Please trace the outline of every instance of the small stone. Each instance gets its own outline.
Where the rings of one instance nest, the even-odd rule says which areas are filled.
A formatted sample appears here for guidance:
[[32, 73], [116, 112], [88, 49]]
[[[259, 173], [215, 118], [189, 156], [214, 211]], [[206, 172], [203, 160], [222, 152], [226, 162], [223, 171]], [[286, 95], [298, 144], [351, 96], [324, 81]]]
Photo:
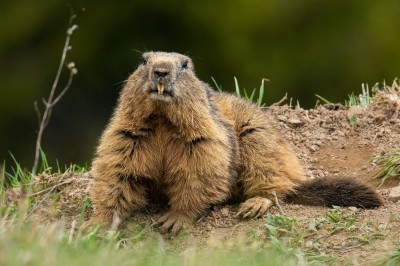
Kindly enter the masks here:
[[287, 120], [287, 118], [286, 117], [282, 115], [278, 115], [277, 118], [279, 121], [286, 122]]
[[229, 215], [229, 209], [228, 208], [225, 208], [221, 209], [221, 215], [224, 217], [228, 217]]
[[314, 173], [315, 176], [319, 177], [323, 177], [323, 172], [320, 170], [315, 170]]
[[294, 118], [292, 118], [287, 121], [287, 122], [292, 125], [295, 126], [299, 126], [304, 125], [304, 121], [303, 123], [300, 119]]
[[348, 207], [349, 210], [355, 212], [357, 211], [357, 207], [351, 206], [353, 207]]
[[309, 241], [306, 242], [305, 245], [306, 248], [311, 248], [313, 246], [313, 242], [309, 240]]
[[318, 147], [316, 145], [312, 145], [308, 148], [313, 152], [314, 152], [318, 150]]
[[320, 141], [316, 141], [315, 140], [314, 145], [318, 146], [322, 146], [322, 142]]
[[400, 186], [396, 186], [398, 187], [394, 187], [387, 190], [389, 191], [388, 199], [393, 202], [396, 202], [400, 200]]

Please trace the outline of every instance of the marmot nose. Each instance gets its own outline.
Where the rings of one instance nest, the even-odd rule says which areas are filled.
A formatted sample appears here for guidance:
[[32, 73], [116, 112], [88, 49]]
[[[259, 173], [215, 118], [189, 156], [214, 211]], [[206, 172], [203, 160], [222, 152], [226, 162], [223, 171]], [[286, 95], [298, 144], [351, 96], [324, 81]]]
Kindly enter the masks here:
[[166, 77], [168, 74], [169, 76], [170, 71], [166, 69], [164, 69], [158, 68], [160, 69], [155, 69], [154, 71], [155, 77], [159, 78]]

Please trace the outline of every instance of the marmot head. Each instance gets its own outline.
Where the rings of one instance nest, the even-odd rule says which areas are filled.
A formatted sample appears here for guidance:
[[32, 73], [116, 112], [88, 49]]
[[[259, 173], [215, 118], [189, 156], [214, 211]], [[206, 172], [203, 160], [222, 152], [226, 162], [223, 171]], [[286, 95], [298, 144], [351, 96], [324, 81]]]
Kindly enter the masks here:
[[140, 82], [140, 86], [134, 86], [133, 93], [143, 93], [148, 94], [151, 99], [161, 102], [169, 102], [183, 97], [189, 93], [196, 94], [195, 91], [202, 87], [200, 82], [195, 75], [192, 61], [189, 57], [177, 53], [155, 52], [147, 52], [143, 54], [143, 62], [139, 65], [137, 69], [131, 76], [132, 79]]

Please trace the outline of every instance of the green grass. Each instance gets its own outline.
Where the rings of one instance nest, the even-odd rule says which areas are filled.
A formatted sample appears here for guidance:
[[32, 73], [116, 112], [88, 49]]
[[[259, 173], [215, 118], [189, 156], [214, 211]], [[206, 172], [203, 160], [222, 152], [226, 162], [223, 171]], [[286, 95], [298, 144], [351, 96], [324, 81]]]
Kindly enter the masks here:
[[247, 248], [243, 243], [229, 247], [217, 247], [210, 250], [193, 247], [182, 251], [168, 250], [162, 241], [146, 240], [137, 241], [134, 236], [127, 238], [117, 234], [113, 236], [102, 236], [95, 232], [83, 233], [65, 230], [61, 225], [54, 224], [49, 226], [21, 225], [16, 224], [0, 231], [0, 265], [7, 265], [134, 265], [250, 265], [296, 265], [299, 260], [295, 257], [290, 257], [274, 249], [263, 249], [255, 246]]
[[[266, 217], [265, 230], [266, 239], [268, 245], [289, 257], [294, 257], [298, 258], [299, 262], [316, 265], [315, 264], [335, 263], [338, 258], [327, 256], [320, 254], [318, 239], [314, 239], [311, 241], [305, 238], [311, 233], [299, 225], [299, 221], [293, 218], [281, 215], [269, 215]], [[258, 231], [258, 235], [261, 235]]]
[[[195, 245], [181, 246], [179, 236], [169, 244], [166, 244], [166, 240], [157, 233], [151, 227], [137, 225], [134, 230], [125, 235], [121, 232], [113, 233], [100, 233], [99, 227], [85, 231], [80, 229], [86, 209], [91, 205], [90, 199], [86, 197], [80, 205], [79, 217], [70, 224], [63, 224], [62, 213], [52, 218], [59, 217], [57, 222], [49, 222], [45, 216], [43, 222], [27, 218], [38, 203], [36, 198], [22, 197], [17, 204], [5, 205], [6, 199], [4, 191], [22, 188], [28, 195], [30, 189], [35, 192], [30, 173], [23, 170], [13, 156], [14, 163], [11, 173], [7, 173], [3, 164], [2, 180], [8, 179], [10, 183], [6, 186], [2, 181], [0, 199], [2, 209], [0, 213], [0, 265], [127, 265], [227, 265], [231, 266], [240, 265], [296, 265], [307, 260], [300, 251], [283, 243], [267, 247], [260, 241], [245, 239], [237, 239], [216, 245], [199, 248]], [[53, 168], [49, 166], [46, 156], [42, 152], [42, 164], [40, 168], [48, 178], [60, 178], [59, 167]], [[43, 197], [51, 200], [58, 201], [59, 196], [62, 191], [53, 194], [43, 193]], [[70, 166], [67, 171], [81, 172], [87, 169], [77, 166]], [[41, 191], [48, 191], [48, 188], [39, 187]], [[51, 187], [55, 183], [50, 183]], [[54, 169], [58, 170], [53, 173]]]
[[396, 178], [400, 179], [400, 150], [395, 151], [386, 152], [382, 155], [378, 156], [373, 159], [378, 165], [380, 169], [374, 176], [374, 178], [378, 178], [382, 180], [381, 181], [379, 187], [383, 185], [385, 181], [389, 179]]
[[251, 94], [248, 94], [247, 90], [245, 88], [241, 89], [236, 78], [237, 77], [234, 77], [235, 85], [235, 91], [237, 96], [242, 97], [241, 92], [242, 90], [243, 94], [243, 97], [247, 99], [247, 100], [251, 102], [255, 102], [257, 106], [261, 107], [262, 105], [264, 94], [265, 88], [265, 81], [270, 81], [267, 79], [262, 79], [260, 87], [258, 90], [258, 95], [257, 99], [254, 98], [257, 90], [255, 87], [252, 91]]
[[345, 105], [352, 107], [353, 106], [367, 107], [372, 103], [374, 95], [375, 92], [379, 90], [379, 85], [377, 82], [370, 91], [370, 89], [368, 84], [366, 84], [362, 83], [362, 93], [357, 96], [353, 93], [348, 96], [349, 98], [346, 102], [345, 100]]
[[240, 265], [298, 265], [307, 261], [302, 254], [280, 244], [267, 248], [255, 241], [251, 243], [241, 240], [226, 245], [222, 244], [211, 248], [200, 248], [193, 246], [183, 249], [172, 249], [165, 245], [164, 239], [156, 238], [146, 238], [140, 231], [125, 237], [119, 233], [109, 234], [102, 234], [96, 229], [88, 232], [78, 231], [72, 224], [70, 229], [66, 229], [61, 223], [39, 224], [24, 222], [19, 218], [19, 213], [11, 219], [1, 219], [3, 224], [0, 230], [0, 265], [127, 265], [227, 265], [231, 266]]
[[[238, 81], [236, 77], [234, 77], [235, 90], [235, 94], [239, 97], [243, 97], [249, 101], [250, 102], [254, 102], [257, 106], [261, 107], [263, 105], [263, 101], [265, 90], [265, 82], [270, 80], [266, 79], [262, 79], [260, 87], [257, 90], [255, 87], [249, 95], [248, 91], [244, 88], [240, 88]], [[222, 86], [218, 85], [218, 84], [213, 77], [212, 79], [214, 83], [214, 84], [219, 92], [223, 92]], [[256, 99], [256, 92], [257, 92], [258, 96]]]
[[[11, 219], [1, 219], [3, 224], [0, 230], [0, 265], [145, 265], [225, 265], [229, 266], [242, 265], [307, 265], [311, 262], [315, 263], [328, 261], [324, 256], [308, 255], [301, 252], [296, 241], [288, 245], [278, 234], [282, 230], [280, 226], [289, 230], [296, 229], [289, 223], [295, 223], [294, 221], [283, 217], [270, 217], [265, 226], [270, 234], [270, 246], [266, 247], [260, 241], [241, 239], [211, 247], [199, 248], [194, 245], [184, 249], [176, 249], [166, 246], [163, 239], [152, 237], [146, 237], [139, 231], [128, 236], [124, 236], [118, 233], [110, 234], [102, 234], [96, 229], [88, 232], [78, 231], [72, 224], [70, 229], [66, 229], [61, 223], [39, 224], [24, 222], [16, 215]], [[285, 226], [285, 221], [290, 221]]]
[[[372, 103], [375, 92], [385, 89], [387, 87], [384, 83], [383, 85], [383, 89], [379, 89], [379, 83], [377, 83], [370, 89], [368, 84], [363, 84], [361, 85], [362, 89], [362, 93], [357, 96], [353, 93], [352, 92], [349, 96], [348, 94], [348, 100], [345, 100], [345, 105], [351, 107], [358, 106], [362, 107], [366, 107], [370, 105]], [[333, 102], [317, 94], [314, 95], [325, 104], [329, 104]]]
[[398, 248], [398, 249], [394, 251], [389, 254], [389, 258], [388, 258], [378, 265], [387, 266], [396, 266], [400, 265], [400, 244]]
[[319, 99], [325, 104], [331, 104], [331, 101], [330, 101], [323, 97], [317, 94], [314, 95]]
[[[381, 89], [379, 89], [379, 83], [377, 83], [370, 89], [368, 84], [363, 84], [361, 85], [362, 89], [362, 93], [357, 96], [353, 93], [349, 95], [348, 96], [348, 100], [345, 100], [345, 105], [349, 107], [358, 107], [363, 108], [367, 107], [373, 102], [374, 94]], [[357, 127], [358, 122], [358, 118], [355, 114], [350, 117], [349, 116], [349, 121], [350, 125], [354, 128]], [[316, 96], [322, 103], [326, 104], [330, 104], [332, 102], [321, 96], [316, 94]], [[388, 87], [384, 84], [382, 90]]]

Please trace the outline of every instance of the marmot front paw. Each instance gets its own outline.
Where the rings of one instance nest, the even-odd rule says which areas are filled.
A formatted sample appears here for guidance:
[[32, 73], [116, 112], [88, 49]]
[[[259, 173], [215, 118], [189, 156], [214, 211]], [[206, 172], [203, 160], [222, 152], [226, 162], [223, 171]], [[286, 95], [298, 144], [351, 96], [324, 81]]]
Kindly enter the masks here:
[[257, 197], [253, 197], [248, 199], [240, 205], [238, 213], [237, 212], [236, 217], [247, 218], [259, 217], [264, 215], [267, 211], [273, 204], [273, 203], [270, 199], [258, 196]]
[[156, 224], [159, 226], [159, 230], [162, 234], [166, 234], [169, 233], [173, 235], [177, 234], [180, 230], [184, 229], [190, 226], [192, 222], [192, 219], [191, 219], [185, 215], [178, 213], [174, 211], [168, 211], [168, 212], [161, 216], [158, 220]]

